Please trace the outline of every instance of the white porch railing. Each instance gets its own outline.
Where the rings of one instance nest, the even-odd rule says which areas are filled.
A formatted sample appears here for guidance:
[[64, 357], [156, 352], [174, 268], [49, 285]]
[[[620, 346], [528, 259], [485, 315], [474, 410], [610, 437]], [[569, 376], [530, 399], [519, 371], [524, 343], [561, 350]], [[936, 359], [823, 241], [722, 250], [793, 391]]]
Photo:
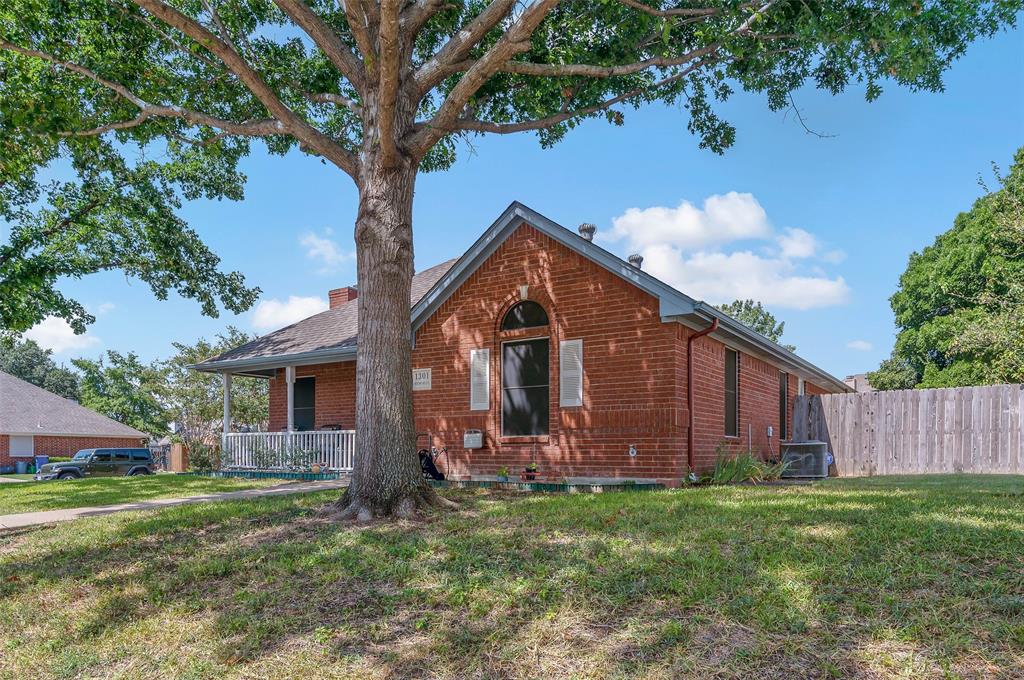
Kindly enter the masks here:
[[221, 465], [225, 468], [268, 470], [296, 469], [307, 470], [314, 463], [326, 464], [328, 470], [348, 472], [354, 468], [355, 430], [339, 431], [229, 433], [222, 435]]

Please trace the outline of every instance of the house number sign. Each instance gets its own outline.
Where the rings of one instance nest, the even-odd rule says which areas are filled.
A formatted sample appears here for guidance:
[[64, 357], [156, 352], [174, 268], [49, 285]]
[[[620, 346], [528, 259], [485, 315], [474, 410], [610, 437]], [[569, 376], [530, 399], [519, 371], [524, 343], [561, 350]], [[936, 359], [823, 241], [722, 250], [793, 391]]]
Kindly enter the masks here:
[[431, 390], [432, 386], [432, 375], [430, 367], [423, 369], [414, 369], [412, 379], [412, 389], [415, 391], [424, 391]]

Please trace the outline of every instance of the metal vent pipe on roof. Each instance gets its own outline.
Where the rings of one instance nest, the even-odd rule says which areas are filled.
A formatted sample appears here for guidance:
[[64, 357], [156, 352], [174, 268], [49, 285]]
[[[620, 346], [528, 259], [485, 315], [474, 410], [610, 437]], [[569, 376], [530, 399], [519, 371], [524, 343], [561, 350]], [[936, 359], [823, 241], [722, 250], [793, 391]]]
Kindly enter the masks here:
[[629, 255], [628, 260], [630, 264], [638, 269], [641, 269], [644, 258], [639, 253], [636, 253]]
[[596, 225], [589, 223], [581, 223], [578, 228], [578, 232], [583, 238], [589, 242], [592, 242], [596, 229]]

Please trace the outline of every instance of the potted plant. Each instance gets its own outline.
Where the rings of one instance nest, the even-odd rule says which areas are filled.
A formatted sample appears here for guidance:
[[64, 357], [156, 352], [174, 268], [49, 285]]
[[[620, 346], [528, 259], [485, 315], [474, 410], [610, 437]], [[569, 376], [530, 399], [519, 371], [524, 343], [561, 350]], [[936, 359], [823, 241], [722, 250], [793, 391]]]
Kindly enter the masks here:
[[509, 481], [509, 472], [508, 468], [503, 466], [497, 470], [497, 481], [504, 483]]
[[522, 476], [525, 481], [532, 481], [536, 480], [538, 472], [538, 465], [534, 462], [530, 462], [524, 469]]

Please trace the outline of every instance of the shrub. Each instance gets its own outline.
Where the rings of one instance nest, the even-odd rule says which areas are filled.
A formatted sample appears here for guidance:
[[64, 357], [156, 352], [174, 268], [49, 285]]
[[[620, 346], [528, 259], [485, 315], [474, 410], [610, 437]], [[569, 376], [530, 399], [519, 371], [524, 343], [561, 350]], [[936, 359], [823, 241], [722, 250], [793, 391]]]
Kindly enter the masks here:
[[769, 463], [761, 460], [749, 452], [731, 454], [724, 444], [720, 444], [716, 451], [717, 456], [714, 471], [705, 481], [712, 484], [724, 484], [745, 482], [749, 481], [754, 483], [779, 479], [786, 468], [786, 462]]
[[200, 443], [196, 443], [189, 447], [189, 466], [191, 470], [202, 472], [207, 472], [219, 470], [221, 465], [219, 448]]

